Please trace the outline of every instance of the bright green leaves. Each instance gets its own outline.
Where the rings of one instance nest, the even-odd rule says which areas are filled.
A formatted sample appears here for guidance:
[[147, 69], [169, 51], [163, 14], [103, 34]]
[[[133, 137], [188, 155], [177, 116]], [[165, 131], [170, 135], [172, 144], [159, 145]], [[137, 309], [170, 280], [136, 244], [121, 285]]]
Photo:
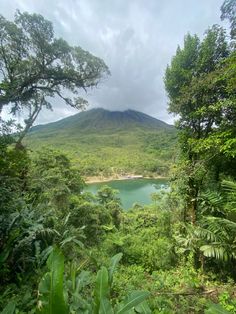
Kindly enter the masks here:
[[123, 255], [122, 253], [119, 253], [117, 254], [111, 258], [111, 261], [109, 269], [109, 283], [112, 284], [113, 279], [113, 275], [117, 266], [121, 259]]
[[114, 311], [110, 302], [107, 298], [103, 298], [100, 303], [99, 314], [114, 314]]
[[[131, 293], [124, 299], [124, 301], [116, 307], [116, 314], [125, 314], [132, 313], [132, 312], [128, 312], [131, 310], [135, 308], [148, 298], [149, 294], [148, 292], [142, 291], [135, 291]], [[144, 305], [144, 311], [142, 308], [142, 312], [139, 312], [140, 313], [148, 313], [147, 310], [148, 307]], [[140, 306], [139, 308], [139, 311], [141, 310]]]
[[44, 275], [39, 285], [39, 294], [38, 313], [47, 314], [65, 314], [69, 313], [68, 308], [65, 302], [63, 285], [64, 265], [64, 257], [62, 253], [58, 249], [54, 249], [49, 258], [47, 262], [47, 265], [50, 271]]
[[113, 279], [113, 275], [118, 264], [122, 257], [122, 253], [119, 253], [111, 258], [111, 260], [109, 270], [107, 268], [103, 267], [98, 271], [95, 284], [94, 295], [94, 313], [105, 314], [113, 313], [112, 304], [111, 306], [110, 297]]
[[113, 275], [116, 268], [118, 264], [122, 257], [121, 252], [111, 258], [110, 266], [108, 272], [107, 268], [103, 267], [98, 271], [96, 280], [95, 291], [94, 290], [95, 298], [95, 303], [94, 314], [113, 314], [111, 313], [119, 314], [123, 314], [134, 313], [133, 309], [135, 308], [136, 312], [145, 314], [146, 313], [151, 313], [147, 302], [143, 302], [149, 297], [149, 293], [144, 291], [134, 291], [127, 295], [124, 300], [120, 303], [116, 305], [114, 310], [111, 303], [110, 294], [112, 287]]
[[146, 314], [150, 314], [152, 313], [149, 306], [147, 301], [145, 300], [139, 304], [135, 307], [136, 312], [139, 313]]
[[94, 313], [109, 313], [105, 310], [109, 309], [110, 305], [108, 299], [110, 294], [109, 277], [107, 268], [103, 267], [98, 271], [95, 285], [94, 296], [95, 304]]
[[[109, 299], [110, 287], [108, 278], [109, 278], [107, 269], [103, 266], [98, 272], [96, 281], [95, 294], [95, 304], [94, 313], [105, 314], [113, 314], [111, 313], [119, 314], [123, 314], [134, 313], [132, 310], [138, 306], [138, 313], [150, 313], [150, 310], [146, 302], [143, 306], [139, 305], [148, 298], [149, 293], [144, 291], [135, 291], [130, 293], [121, 303], [116, 306], [113, 311], [111, 303]], [[118, 257], [114, 260], [118, 261]]]
[[[151, 313], [148, 305], [145, 301], [148, 297], [150, 293], [143, 291], [136, 291], [132, 292], [120, 303], [113, 307], [113, 302], [111, 295], [113, 276], [115, 270], [123, 254], [120, 253], [114, 256], [111, 260], [109, 271], [106, 267], [102, 267], [97, 273], [92, 301], [91, 299], [85, 300], [80, 296], [81, 290], [89, 282], [88, 277], [89, 273], [83, 271], [77, 278], [75, 273], [73, 270], [72, 280], [68, 282], [70, 283], [67, 290], [64, 284], [63, 277], [64, 269], [64, 258], [60, 250], [55, 248], [48, 259], [47, 264], [49, 272], [44, 275], [39, 285], [38, 314], [69, 314], [71, 309], [76, 309], [76, 313], [97, 314], [125, 314], [134, 313], [133, 309], [135, 308], [138, 313], [148, 314]], [[67, 299], [67, 303], [65, 300], [65, 295], [71, 296]]]
[[204, 245], [200, 247], [200, 250], [203, 252], [204, 256], [208, 257], [212, 257], [216, 259], [224, 261], [228, 261], [229, 258], [227, 252], [224, 247], [223, 244], [218, 243], [214, 244], [214, 243], [210, 245]]

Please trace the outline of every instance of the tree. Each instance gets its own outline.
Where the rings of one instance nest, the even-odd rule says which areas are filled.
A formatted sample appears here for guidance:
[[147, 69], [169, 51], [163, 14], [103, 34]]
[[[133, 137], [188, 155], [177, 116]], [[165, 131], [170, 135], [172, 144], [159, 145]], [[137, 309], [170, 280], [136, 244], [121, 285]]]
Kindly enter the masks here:
[[118, 196], [116, 195], [120, 192], [117, 190], [115, 190], [110, 187], [106, 185], [103, 185], [97, 192], [97, 198], [99, 203], [105, 206], [107, 206], [109, 203], [114, 202], [118, 205], [122, 204]]
[[113, 189], [107, 185], [103, 185], [97, 192], [97, 199], [100, 204], [106, 209], [108, 210], [112, 217], [112, 220], [115, 226], [115, 227], [119, 228], [121, 221], [121, 212], [122, 210], [121, 205], [121, 201], [119, 197], [116, 195], [120, 192], [117, 190]]
[[26, 126], [19, 139], [20, 142], [37, 117], [42, 107], [51, 108], [50, 98], [57, 96], [71, 106], [77, 108], [81, 108], [88, 103], [78, 95], [80, 89], [86, 90], [97, 85], [101, 78], [105, 75], [110, 74], [108, 68], [103, 61], [78, 46], [72, 47], [64, 40], [60, 38], [55, 38], [52, 23], [40, 15], [36, 14], [23, 13], [16, 11], [14, 22], [6, 20], [3, 16], [0, 16], [0, 114], [3, 107], [10, 104], [13, 115], [23, 109], [28, 109], [28, 119], [25, 120]]
[[[183, 48], [178, 48], [175, 56], [172, 60], [171, 65], [166, 68], [165, 85], [170, 100], [169, 105], [169, 111], [179, 115], [179, 120], [177, 126], [180, 131], [180, 140], [183, 163], [181, 167], [185, 174], [186, 178], [186, 212], [192, 223], [195, 223], [197, 216], [197, 203], [200, 191], [206, 182], [205, 178], [207, 173], [209, 174], [209, 169], [214, 172], [213, 175], [217, 181], [219, 178], [220, 165], [227, 161], [227, 157], [230, 156], [230, 161], [232, 165], [235, 145], [235, 118], [236, 110], [234, 101], [235, 97], [235, 67], [232, 60], [235, 60], [234, 52], [230, 50], [230, 46], [226, 39], [225, 31], [220, 27], [215, 25], [207, 31], [203, 40], [201, 42], [196, 36], [186, 35]], [[227, 139], [227, 147], [225, 144]]]
[[69, 206], [69, 202], [71, 195], [81, 193], [84, 186], [84, 183], [78, 170], [72, 167], [69, 160], [63, 153], [49, 149], [44, 149], [39, 152], [36, 158], [33, 159], [29, 175], [30, 184], [29, 193], [29, 197], [33, 203], [46, 203], [48, 207], [50, 207], [56, 210], [61, 218], [67, 214]]
[[227, 19], [229, 20], [231, 28], [231, 38], [234, 39], [236, 38], [236, 1], [234, 0], [225, 0], [221, 7], [221, 18], [222, 20]]

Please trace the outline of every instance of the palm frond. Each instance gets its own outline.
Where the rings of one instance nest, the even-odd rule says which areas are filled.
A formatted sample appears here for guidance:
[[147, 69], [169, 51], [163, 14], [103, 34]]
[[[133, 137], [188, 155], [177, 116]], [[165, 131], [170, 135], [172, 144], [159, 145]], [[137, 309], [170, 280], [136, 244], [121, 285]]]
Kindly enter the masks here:
[[224, 180], [222, 183], [222, 188], [227, 192], [234, 193], [236, 197], [236, 182]]
[[235, 253], [230, 251], [229, 248], [229, 247], [221, 245], [223, 244], [221, 243], [212, 243], [210, 244], [201, 246], [200, 249], [206, 257], [212, 257], [218, 259], [218, 260], [227, 261], [230, 259], [235, 258]]
[[202, 220], [202, 224], [206, 226], [207, 225], [208, 230], [209, 230], [216, 233], [216, 234], [220, 234], [224, 235], [225, 233], [225, 232], [236, 235], [236, 222], [233, 221], [228, 219], [219, 217], [208, 216], [203, 218]]

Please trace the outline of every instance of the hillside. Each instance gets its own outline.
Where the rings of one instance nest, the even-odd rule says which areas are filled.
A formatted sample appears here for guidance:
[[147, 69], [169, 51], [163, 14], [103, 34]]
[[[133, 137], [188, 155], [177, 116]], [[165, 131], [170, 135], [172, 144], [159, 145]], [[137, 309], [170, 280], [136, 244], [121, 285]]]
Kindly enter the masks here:
[[82, 112], [56, 122], [51, 123], [44, 125], [39, 125], [31, 129], [31, 134], [35, 132], [43, 134], [43, 133], [56, 132], [73, 131], [78, 130], [81, 132], [90, 132], [105, 131], [107, 130], [112, 132], [127, 129], [131, 129], [136, 127], [140, 128], [155, 129], [172, 129], [174, 126], [169, 125], [162, 121], [154, 118], [146, 114], [136, 111], [132, 110], [120, 111], [109, 111], [101, 108], [97, 108]]
[[75, 165], [79, 166], [83, 174], [89, 176], [101, 174], [106, 175], [110, 175], [116, 173], [126, 173], [130, 172], [139, 173], [149, 172], [161, 175], [166, 174], [172, 161], [174, 148], [176, 140], [176, 131], [174, 127], [143, 113], [131, 110], [127, 110], [122, 112], [116, 111], [110, 111], [99, 108], [82, 112], [75, 115], [56, 122], [43, 125], [39, 125], [32, 128], [25, 142], [33, 150], [40, 149], [44, 146], [59, 149], [67, 153], [70, 157]]

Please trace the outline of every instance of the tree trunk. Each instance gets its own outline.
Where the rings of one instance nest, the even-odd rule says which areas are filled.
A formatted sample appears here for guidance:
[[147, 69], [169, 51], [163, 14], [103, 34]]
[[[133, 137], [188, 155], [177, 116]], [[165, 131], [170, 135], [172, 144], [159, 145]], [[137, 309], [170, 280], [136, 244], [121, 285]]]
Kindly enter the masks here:
[[198, 196], [199, 188], [197, 185], [197, 184], [193, 178], [189, 178], [188, 186], [189, 188], [188, 202], [189, 216], [190, 220], [193, 225], [195, 225], [196, 221], [197, 211], [197, 200]]
[[16, 142], [16, 146], [15, 144], [16, 149], [22, 149], [23, 145], [22, 146], [22, 141], [28, 132], [30, 128], [31, 128], [37, 117], [42, 108], [42, 100], [39, 105], [37, 104], [35, 104], [35, 107], [33, 111], [29, 114], [29, 118], [27, 119], [25, 127], [23, 131], [21, 132], [20, 133], [19, 137]]

